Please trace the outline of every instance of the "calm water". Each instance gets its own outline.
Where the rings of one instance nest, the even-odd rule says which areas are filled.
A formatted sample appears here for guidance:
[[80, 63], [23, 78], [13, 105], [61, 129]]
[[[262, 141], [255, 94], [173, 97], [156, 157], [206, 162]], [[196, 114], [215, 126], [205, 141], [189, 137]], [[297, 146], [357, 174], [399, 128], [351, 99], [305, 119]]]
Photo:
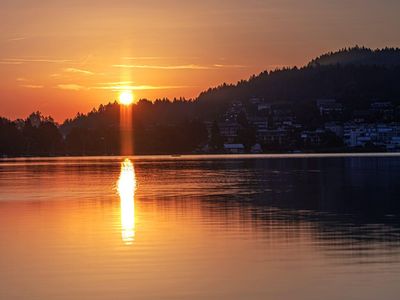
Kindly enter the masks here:
[[16, 160], [0, 161], [0, 299], [277, 299], [400, 299], [400, 157], [392, 156], [370, 157], [243, 157], [164, 157], [132, 158], [132, 166], [127, 161], [121, 170], [122, 158], [75, 158]]

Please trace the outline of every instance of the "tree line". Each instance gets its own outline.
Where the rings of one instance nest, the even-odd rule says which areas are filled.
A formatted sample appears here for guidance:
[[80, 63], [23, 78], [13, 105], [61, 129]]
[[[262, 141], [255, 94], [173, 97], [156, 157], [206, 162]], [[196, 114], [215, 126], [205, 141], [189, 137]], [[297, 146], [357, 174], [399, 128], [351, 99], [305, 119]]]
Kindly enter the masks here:
[[[222, 141], [218, 134], [217, 122], [222, 120], [227, 108], [236, 100], [244, 103], [254, 96], [263, 99], [266, 103], [283, 102], [289, 103], [298, 121], [306, 128], [314, 128], [322, 122], [314, 105], [317, 98], [333, 98], [342, 103], [345, 111], [342, 122], [350, 117], [353, 110], [367, 108], [372, 101], [390, 101], [396, 106], [400, 105], [400, 65], [395, 63], [390, 65], [373, 63], [382, 55], [390, 56], [391, 62], [400, 57], [400, 52], [397, 48], [371, 52], [363, 47], [325, 55], [302, 68], [287, 68], [264, 72], [233, 84], [223, 84], [203, 92], [195, 99], [159, 99], [153, 102], [143, 99], [132, 106], [133, 137], [135, 154], [178, 153], [194, 152], [207, 144], [213, 149], [220, 150]], [[119, 154], [120, 141], [119, 124], [120, 105], [115, 102], [100, 106], [85, 114], [79, 113], [73, 118], [65, 120], [62, 124], [56, 124], [52, 118], [43, 116], [40, 112], [35, 112], [25, 119], [12, 121], [5, 118], [0, 118], [0, 155], [106, 155]], [[237, 141], [247, 146], [254, 142], [254, 128], [241, 118]], [[370, 54], [373, 58], [370, 64], [364, 56], [362, 64], [338, 62], [338, 58], [349, 52], [352, 56]], [[321, 64], [316, 62], [326, 59], [335, 55], [335, 64]]]

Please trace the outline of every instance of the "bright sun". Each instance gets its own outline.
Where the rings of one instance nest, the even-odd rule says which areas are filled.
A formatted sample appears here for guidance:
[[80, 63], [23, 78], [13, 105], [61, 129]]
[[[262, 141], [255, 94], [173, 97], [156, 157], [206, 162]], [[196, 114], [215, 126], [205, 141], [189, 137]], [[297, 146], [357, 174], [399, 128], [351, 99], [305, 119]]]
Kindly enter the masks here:
[[133, 103], [133, 96], [132, 91], [122, 91], [119, 96], [119, 100], [121, 104], [125, 105], [129, 105]]

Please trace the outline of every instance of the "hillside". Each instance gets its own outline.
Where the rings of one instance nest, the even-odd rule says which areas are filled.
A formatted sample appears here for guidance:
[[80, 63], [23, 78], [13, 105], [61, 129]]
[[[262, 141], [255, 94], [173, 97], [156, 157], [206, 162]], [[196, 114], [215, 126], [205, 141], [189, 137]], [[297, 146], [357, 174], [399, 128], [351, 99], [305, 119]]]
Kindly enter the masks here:
[[[353, 145], [340, 136], [333, 136], [324, 126], [330, 122], [339, 123], [343, 131], [356, 121], [363, 120], [358, 130], [375, 130], [375, 124], [380, 123], [386, 127], [387, 132], [400, 133], [400, 64], [329, 64], [311, 63], [301, 68], [295, 67], [272, 71], [266, 71], [236, 84], [224, 84], [201, 93], [196, 100], [175, 99], [171, 102], [167, 99], [160, 99], [153, 102], [143, 99], [132, 106], [133, 137], [135, 154], [193, 153], [210, 144], [210, 151], [222, 151], [223, 142], [240, 143], [246, 146], [247, 152], [254, 143], [262, 144], [263, 151], [326, 151], [351, 150], [355, 146], [360, 146], [362, 150], [374, 151], [383, 149], [400, 151], [400, 144], [392, 143], [392, 136], [397, 142], [397, 135], [386, 135], [384, 139], [370, 140], [367, 145]], [[54, 124], [52, 118], [43, 116], [38, 112], [31, 114], [27, 119], [14, 121], [0, 118], [0, 155], [112, 155], [120, 153], [120, 105], [116, 102], [100, 106], [86, 114], [77, 114], [74, 118], [66, 120], [61, 126]], [[360, 48], [356, 50], [344, 51], [322, 56], [313, 61], [320, 61], [335, 57], [341, 52], [344, 58], [349, 52], [374, 53], [372, 56], [388, 52], [398, 53], [398, 50], [372, 50]], [[333, 113], [326, 113], [317, 105], [327, 100], [335, 107]], [[349, 148], [342, 148], [344, 144]]]
[[[233, 85], [224, 84], [201, 93], [198, 98], [198, 103], [204, 113], [215, 112], [235, 100], [243, 101], [252, 97], [262, 98], [269, 102], [290, 102], [294, 104], [308, 103], [320, 98], [334, 98], [351, 107], [360, 107], [368, 105], [369, 101], [382, 100], [400, 102], [400, 87], [398, 83], [400, 79], [400, 50], [387, 48], [380, 50], [374, 50], [363, 48], [354, 48], [349, 50], [343, 50], [333, 53], [320, 56], [307, 65], [301, 68], [294, 68], [271, 71], [265, 71], [247, 80], [243, 80]], [[349, 63], [357, 61], [358, 63]]]
[[386, 48], [373, 50], [368, 48], [356, 46], [352, 48], [345, 48], [335, 52], [331, 52], [322, 55], [313, 60], [308, 64], [311, 66], [322, 66], [339, 64], [342, 65], [347, 65], [351, 64], [356, 65], [370, 65], [389, 66], [400, 65], [400, 48]]

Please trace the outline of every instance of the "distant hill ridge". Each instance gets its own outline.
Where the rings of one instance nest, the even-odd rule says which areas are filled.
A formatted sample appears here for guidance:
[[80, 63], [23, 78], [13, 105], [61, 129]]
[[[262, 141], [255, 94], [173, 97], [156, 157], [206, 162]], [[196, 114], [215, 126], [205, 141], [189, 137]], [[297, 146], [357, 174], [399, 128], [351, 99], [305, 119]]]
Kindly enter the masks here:
[[260, 74], [251, 76], [248, 80], [242, 80], [234, 84], [223, 84], [200, 93], [197, 99], [198, 104], [204, 107], [205, 112], [218, 111], [233, 101], [238, 100], [244, 101], [253, 97], [261, 98], [268, 102], [275, 102], [284, 101], [299, 104], [310, 103], [320, 98], [335, 99], [343, 103], [347, 106], [368, 106], [368, 102], [379, 100], [392, 101], [400, 104], [400, 48], [387, 48], [373, 50], [368, 48], [357, 46], [321, 55], [303, 67], [293, 67], [261, 72]]
[[322, 55], [312, 60], [309, 64], [309, 66], [313, 66], [336, 65], [336, 64], [345, 65], [353, 64], [354, 65], [376, 65], [387, 66], [400, 65], [400, 48], [392, 48], [372, 49], [364, 47], [354, 46], [356, 47], [342, 49], [335, 52], [330, 52]]

